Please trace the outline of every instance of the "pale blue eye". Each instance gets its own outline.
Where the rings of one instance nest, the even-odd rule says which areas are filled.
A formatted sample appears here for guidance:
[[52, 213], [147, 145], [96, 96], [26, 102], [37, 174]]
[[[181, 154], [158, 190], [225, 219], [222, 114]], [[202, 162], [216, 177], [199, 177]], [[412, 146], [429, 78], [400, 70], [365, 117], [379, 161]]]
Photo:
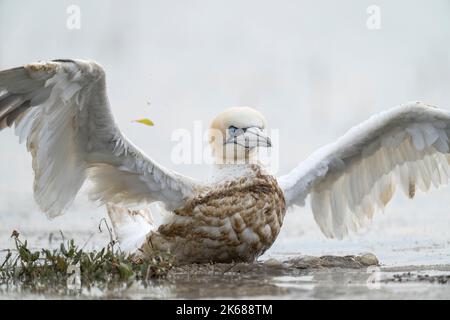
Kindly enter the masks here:
[[228, 129], [230, 134], [233, 136], [235, 135], [238, 129], [239, 128], [233, 127], [235, 126], [230, 126]]

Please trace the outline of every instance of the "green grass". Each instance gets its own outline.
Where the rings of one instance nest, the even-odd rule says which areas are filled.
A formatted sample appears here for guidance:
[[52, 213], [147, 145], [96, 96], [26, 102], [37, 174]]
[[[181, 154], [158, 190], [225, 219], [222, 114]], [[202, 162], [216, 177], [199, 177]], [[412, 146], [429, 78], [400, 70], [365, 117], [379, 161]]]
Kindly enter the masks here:
[[21, 241], [18, 231], [14, 231], [11, 236], [15, 243], [15, 249], [6, 251], [6, 256], [0, 264], [0, 288], [8, 289], [12, 287], [32, 289], [34, 291], [54, 291], [58, 292], [76, 289], [96, 287], [101, 289], [128, 286], [137, 281], [141, 282], [144, 286], [148, 285], [148, 280], [165, 277], [172, 267], [172, 256], [168, 253], [156, 253], [151, 257], [142, 258], [135, 255], [124, 253], [118, 247], [112, 236], [107, 246], [97, 251], [86, 251], [75, 244], [74, 240], [62, 241], [57, 249], [42, 249], [35, 251], [30, 249], [27, 241]]

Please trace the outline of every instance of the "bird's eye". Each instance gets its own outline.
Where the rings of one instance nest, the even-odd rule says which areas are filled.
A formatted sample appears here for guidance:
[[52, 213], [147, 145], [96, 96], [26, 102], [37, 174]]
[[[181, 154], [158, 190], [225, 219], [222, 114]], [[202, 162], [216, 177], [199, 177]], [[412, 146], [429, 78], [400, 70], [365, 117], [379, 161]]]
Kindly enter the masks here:
[[236, 133], [238, 129], [238, 128], [234, 126], [230, 126], [228, 129], [230, 134], [234, 136]]

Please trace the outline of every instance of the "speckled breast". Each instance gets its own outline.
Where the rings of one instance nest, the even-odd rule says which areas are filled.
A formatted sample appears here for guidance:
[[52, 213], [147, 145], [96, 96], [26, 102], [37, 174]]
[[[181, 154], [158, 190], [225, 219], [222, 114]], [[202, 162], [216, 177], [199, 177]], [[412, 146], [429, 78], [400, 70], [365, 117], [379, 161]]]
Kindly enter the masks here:
[[217, 262], [252, 261], [262, 254], [272, 245], [279, 233], [286, 209], [284, 196], [276, 181], [272, 176], [263, 174], [257, 169], [254, 176], [241, 178], [236, 180], [219, 184], [214, 188], [203, 194], [190, 200], [184, 207], [175, 211], [175, 218], [170, 223], [160, 226], [154, 240], [170, 244], [170, 249], [175, 255], [178, 261], [187, 263], [196, 262]]

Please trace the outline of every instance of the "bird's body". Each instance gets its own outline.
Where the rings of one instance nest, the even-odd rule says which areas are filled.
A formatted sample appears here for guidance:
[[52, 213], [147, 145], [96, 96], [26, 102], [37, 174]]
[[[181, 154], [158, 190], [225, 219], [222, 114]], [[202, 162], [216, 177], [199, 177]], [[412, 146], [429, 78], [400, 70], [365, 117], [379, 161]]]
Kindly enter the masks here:
[[[210, 262], [253, 261], [272, 245], [280, 231], [286, 209], [292, 205], [305, 205], [305, 199], [309, 197], [314, 217], [322, 232], [329, 238], [341, 238], [367, 223], [376, 211], [382, 210], [392, 198], [396, 186], [400, 186], [409, 198], [415, 197], [416, 187], [423, 191], [446, 184], [450, 178], [450, 112], [417, 102], [403, 105], [374, 116], [351, 130], [337, 141], [320, 149], [286, 175], [279, 177], [272, 176], [254, 161], [258, 149], [271, 147], [271, 141], [265, 134], [266, 120], [258, 111], [247, 107], [231, 108], [220, 114], [212, 122], [210, 130], [210, 142], [215, 160], [215, 172], [211, 180], [201, 181], [187, 177], [163, 167], [146, 155], [124, 136], [115, 123], [109, 104], [106, 89], [105, 72], [97, 63], [79, 60], [56, 60], [40, 62], [0, 72], [0, 130], [15, 125], [16, 132], [32, 154], [35, 175], [34, 192], [37, 203], [50, 218], [60, 215], [69, 207], [85, 180], [93, 182], [90, 198], [107, 206], [109, 215], [121, 245], [131, 251], [149, 254], [154, 251], [170, 250], [179, 263]], [[148, 210], [128, 210], [127, 205], [160, 202], [169, 215], [159, 227], [154, 224]]]
[[156, 230], [149, 233], [145, 242], [141, 248], [145, 252], [155, 250], [170, 250], [179, 262], [218, 262], [241, 261], [249, 262], [253, 261], [268, 249], [276, 239], [282, 225], [286, 208], [283, 193], [274, 178], [265, 172], [257, 165], [253, 164], [243, 168], [240, 176], [215, 183], [186, 201], [185, 205], [175, 210], [170, 219]]

